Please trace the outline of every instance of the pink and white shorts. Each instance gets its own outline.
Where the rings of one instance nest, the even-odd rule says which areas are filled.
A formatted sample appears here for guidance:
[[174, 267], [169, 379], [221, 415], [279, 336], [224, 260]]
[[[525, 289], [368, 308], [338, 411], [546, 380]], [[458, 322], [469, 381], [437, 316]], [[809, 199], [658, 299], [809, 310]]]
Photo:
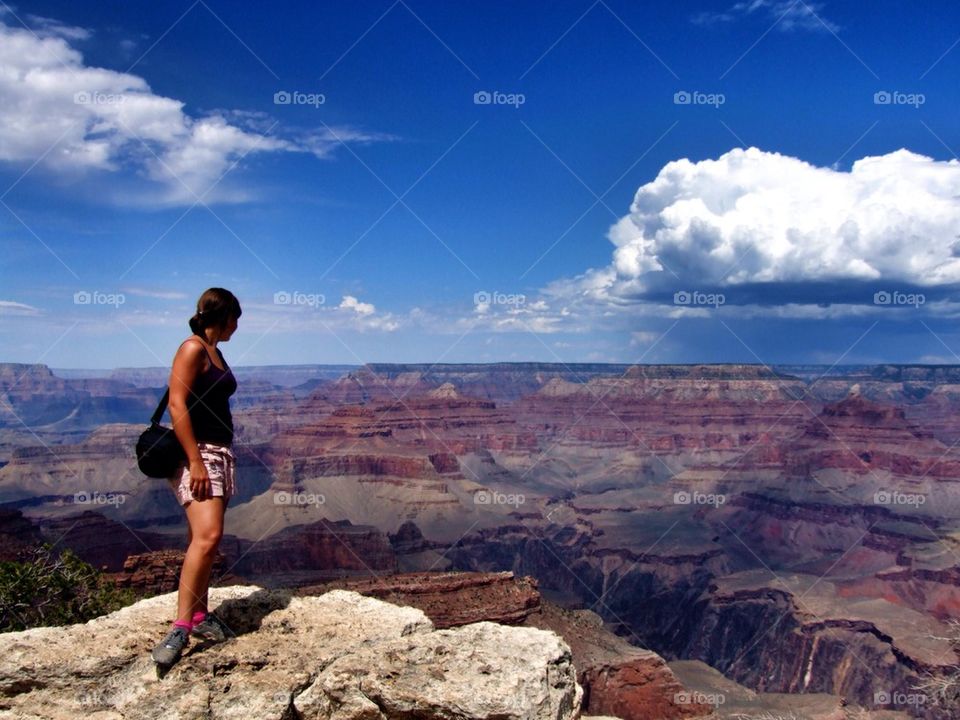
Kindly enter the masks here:
[[[235, 455], [230, 447], [213, 443], [199, 442], [200, 455], [209, 476], [212, 496], [223, 497], [226, 503], [236, 492], [235, 467]], [[171, 488], [180, 504], [184, 506], [195, 499], [190, 488], [190, 480], [189, 463], [184, 462], [168, 480]]]

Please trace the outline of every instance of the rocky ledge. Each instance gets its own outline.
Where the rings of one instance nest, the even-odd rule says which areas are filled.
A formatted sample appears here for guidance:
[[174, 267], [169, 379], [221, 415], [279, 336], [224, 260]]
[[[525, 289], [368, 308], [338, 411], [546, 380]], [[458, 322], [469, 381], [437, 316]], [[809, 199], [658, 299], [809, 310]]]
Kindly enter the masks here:
[[167, 629], [177, 596], [173, 593], [151, 598], [84, 624], [36, 629], [0, 635], [0, 716], [20, 718], [82, 718], [92, 720], [178, 718], [218, 718], [376, 720], [383, 718], [475, 718], [564, 720], [579, 717], [582, 694], [568, 645], [553, 632], [527, 627], [510, 627], [487, 621], [439, 630], [420, 609], [397, 606], [347, 590], [332, 590], [316, 597], [297, 597], [286, 591], [249, 586], [211, 588], [210, 599], [236, 636], [219, 645], [194, 640], [177, 665], [161, 675], [148, 654]]

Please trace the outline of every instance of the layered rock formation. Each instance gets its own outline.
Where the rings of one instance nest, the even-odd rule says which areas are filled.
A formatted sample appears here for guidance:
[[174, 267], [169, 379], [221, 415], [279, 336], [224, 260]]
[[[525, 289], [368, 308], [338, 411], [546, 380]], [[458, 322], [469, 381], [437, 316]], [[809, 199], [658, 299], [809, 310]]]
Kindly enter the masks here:
[[334, 589], [346, 589], [401, 605], [408, 605], [423, 610], [437, 628], [455, 627], [484, 620], [505, 624], [519, 624], [541, 609], [541, 598], [535, 581], [528, 577], [515, 577], [511, 572], [495, 573], [408, 573], [333, 581], [322, 585], [301, 587], [296, 591], [296, 595], [315, 595]]
[[386, 535], [372, 526], [354, 525], [347, 520], [332, 522], [322, 519], [309, 524], [285, 528], [258, 541], [239, 539], [232, 570], [245, 577], [256, 577], [274, 587], [296, 585], [339, 577], [397, 572], [397, 561]]
[[[138, 597], [149, 597], [178, 590], [180, 573], [184, 558], [184, 552], [180, 550], [161, 550], [127, 556], [121, 571], [107, 574], [117, 587], [133, 590]], [[232, 566], [224, 555], [218, 552], [211, 568], [211, 586], [234, 585], [240, 583], [244, 580], [231, 571]]]
[[406, 390], [419, 390], [423, 392], [450, 382], [463, 395], [490, 400], [500, 404], [508, 404], [539, 389], [554, 378], [580, 383], [597, 376], [620, 375], [628, 369], [629, 365], [581, 363], [564, 364], [525, 362], [514, 363], [456, 364], [437, 363], [429, 364], [390, 364], [370, 363], [346, 378], [356, 386], [379, 389], [370, 391], [370, 395], [356, 394], [343, 396], [341, 402], [364, 402], [374, 399], [396, 400]]
[[[181, 548], [186, 544], [185, 536], [178, 533], [174, 535], [137, 530], [111, 519], [96, 511], [84, 510], [79, 513], [40, 519], [35, 525], [44, 541], [48, 542], [56, 548], [69, 547], [83, 560], [98, 569], [109, 572], [121, 571], [129, 557], [147, 552]], [[230, 547], [231, 543], [228, 538], [225, 546]]]
[[130, 384], [107, 379], [89, 378], [64, 379], [55, 375], [47, 366], [10, 363], [0, 363], [0, 465], [8, 461], [13, 450], [27, 446], [54, 446], [67, 442], [77, 442], [93, 429], [108, 423], [147, 422], [159, 397], [149, 390], [138, 388]]

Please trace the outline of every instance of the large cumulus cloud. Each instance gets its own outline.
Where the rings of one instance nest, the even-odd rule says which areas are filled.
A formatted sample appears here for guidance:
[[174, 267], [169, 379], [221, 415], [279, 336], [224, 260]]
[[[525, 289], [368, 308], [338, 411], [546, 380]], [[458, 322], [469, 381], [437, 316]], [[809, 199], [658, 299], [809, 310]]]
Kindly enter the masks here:
[[751, 148], [733, 150], [717, 158], [694, 162], [683, 159], [666, 164], [654, 180], [638, 189], [628, 214], [612, 227], [608, 236], [616, 247], [612, 265], [620, 279], [639, 279], [650, 272], [666, 272], [719, 287], [754, 282], [802, 282], [842, 280], [892, 280], [924, 286], [960, 282], [960, 162], [939, 161], [904, 150], [856, 161], [848, 172], [816, 166], [792, 157]]
[[[797, 158], [752, 148], [731, 150], [715, 159], [671, 161], [636, 192], [630, 211], [609, 229], [608, 237], [614, 246], [610, 264], [552, 281], [539, 290], [541, 315], [556, 320], [555, 328], [587, 330], [602, 325], [634, 327], [640, 319], [724, 316], [781, 319], [832, 319], [873, 315], [915, 317], [918, 310], [940, 317], [960, 317], [957, 293], [960, 288], [960, 161], [939, 161], [904, 149], [855, 161], [849, 171], [817, 166]], [[677, 291], [723, 293], [726, 304], [715, 307], [676, 304]], [[885, 306], [874, 302], [877, 292], [898, 293], [910, 302]], [[924, 294], [922, 305], [912, 301], [917, 292]]]

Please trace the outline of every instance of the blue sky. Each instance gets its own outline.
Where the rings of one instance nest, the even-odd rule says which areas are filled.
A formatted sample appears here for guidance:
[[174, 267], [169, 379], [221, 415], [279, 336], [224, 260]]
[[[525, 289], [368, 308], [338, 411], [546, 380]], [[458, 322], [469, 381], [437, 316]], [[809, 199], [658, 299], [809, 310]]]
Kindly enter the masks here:
[[954, 290], [960, 278], [960, 128], [957, 124], [960, 10], [952, 3], [750, 0], [746, 2], [431, 2], [419, 0], [271, 4], [190, 0], [186, 2], [0, 3], [0, 238], [0, 360], [95, 368], [168, 364], [203, 288], [220, 285], [235, 291], [244, 308], [239, 330], [224, 351], [233, 364], [403, 362], [960, 362]]

